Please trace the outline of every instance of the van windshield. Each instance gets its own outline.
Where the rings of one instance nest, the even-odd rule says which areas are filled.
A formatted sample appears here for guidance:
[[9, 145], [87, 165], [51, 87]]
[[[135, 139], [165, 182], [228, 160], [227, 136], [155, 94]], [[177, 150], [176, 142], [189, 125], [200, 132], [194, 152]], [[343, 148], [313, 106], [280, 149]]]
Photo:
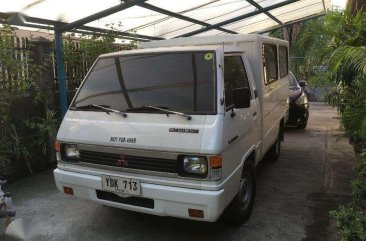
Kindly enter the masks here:
[[105, 106], [122, 111], [138, 112], [142, 111], [147, 112], [153, 112], [157, 110], [138, 107], [151, 106], [188, 113], [215, 113], [215, 56], [214, 52], [207, 52], [190, 52], [168, 53], [160, 53], [137, 55], [132, 55], [104, 58], [99, 59], [82, 85], [80, 90], [71, 106], [76, 108], [91, 105], [98, 105]]

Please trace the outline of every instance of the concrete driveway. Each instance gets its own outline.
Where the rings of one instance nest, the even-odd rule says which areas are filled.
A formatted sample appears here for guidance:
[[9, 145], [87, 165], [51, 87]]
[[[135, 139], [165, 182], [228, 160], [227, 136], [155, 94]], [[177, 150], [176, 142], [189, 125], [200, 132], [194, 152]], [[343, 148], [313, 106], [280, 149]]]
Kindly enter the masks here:
[[54, 183], [52, 171], [46, 172], [20, 181], [5, 188], [13, 193], [14, 204], [17, 208], [17, 216], [32, 222], [32, 226], [39, 226], [43, 240], [65, 241], [70, 240], [80, 241], [85, 240], [172, 240], [176, 241], [195, 240], [199, 241], [232, 240], [333, 240], [337, 238], [333, 233], [334, 228], [330, 223], [327, 212], [349, 199], [350, 189], [350, 183], [353, 173], [354, 157], [352, 149], [339, 130], [339, 124], [336, 112], [328, 106], [311, 102], [310, 120], [306, 130], [287, 130], [285, 134], [285, 140], [282, 144], [282, 153], [279, 161], [275, 163], [261, 163], [257, 171], [257, 195], [254, 210], [248, 223], [234, 227], [226, 225], [222, 222], [214, 223], [202, 223], [166, 217], [159, 217], [106, 207], [87, 201], [64, 195], [58, 192]]

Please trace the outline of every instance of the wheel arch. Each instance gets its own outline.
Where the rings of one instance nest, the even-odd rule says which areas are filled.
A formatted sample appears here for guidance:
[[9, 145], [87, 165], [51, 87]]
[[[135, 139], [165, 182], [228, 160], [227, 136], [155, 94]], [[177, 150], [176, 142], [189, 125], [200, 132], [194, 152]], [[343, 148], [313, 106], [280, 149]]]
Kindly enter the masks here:
[[256, 165], [256, 154], [255, 149], [254, 149], [250, 151], [245, 157], [243, 165], [243, 169], [246, 166], [250, 166], [254, 169]]

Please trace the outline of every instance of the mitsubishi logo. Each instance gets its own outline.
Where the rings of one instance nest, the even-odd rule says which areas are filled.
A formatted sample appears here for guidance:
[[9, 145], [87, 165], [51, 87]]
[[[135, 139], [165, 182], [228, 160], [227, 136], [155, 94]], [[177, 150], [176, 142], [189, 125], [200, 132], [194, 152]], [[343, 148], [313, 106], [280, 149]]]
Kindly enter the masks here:
[[129, 161], [125, 160], [125, 156], [124, 153], [121, 153], [120, 158], [115, 164], [117, 166], [122, 167], [126, 167], [128, 166], [128, 162]]

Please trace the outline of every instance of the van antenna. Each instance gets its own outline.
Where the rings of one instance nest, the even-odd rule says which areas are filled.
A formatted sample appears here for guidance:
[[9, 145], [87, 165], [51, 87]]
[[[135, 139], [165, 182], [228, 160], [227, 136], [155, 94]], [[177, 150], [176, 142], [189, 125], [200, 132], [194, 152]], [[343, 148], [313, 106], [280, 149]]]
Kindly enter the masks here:
[[[221, 67], [222, 69], [222, 76], [224, 79], [224, 56], [225, 52], [224, 47], [224, 41], [222, 44], [222, 50], [223, 48], [222, 55]], [[220, 102], [221, 105], [223, 105], [225, 101], [225, 97], [224, 92], [223, 90], [222, 96]]]
[[222, 64], [222, 71], [224, 75], [224, 56], [225, 52], [224, 47], [224, 42], [222, 42], [222, 50], [223, 48], [222, 55], [222, 61], [221, 66]]

